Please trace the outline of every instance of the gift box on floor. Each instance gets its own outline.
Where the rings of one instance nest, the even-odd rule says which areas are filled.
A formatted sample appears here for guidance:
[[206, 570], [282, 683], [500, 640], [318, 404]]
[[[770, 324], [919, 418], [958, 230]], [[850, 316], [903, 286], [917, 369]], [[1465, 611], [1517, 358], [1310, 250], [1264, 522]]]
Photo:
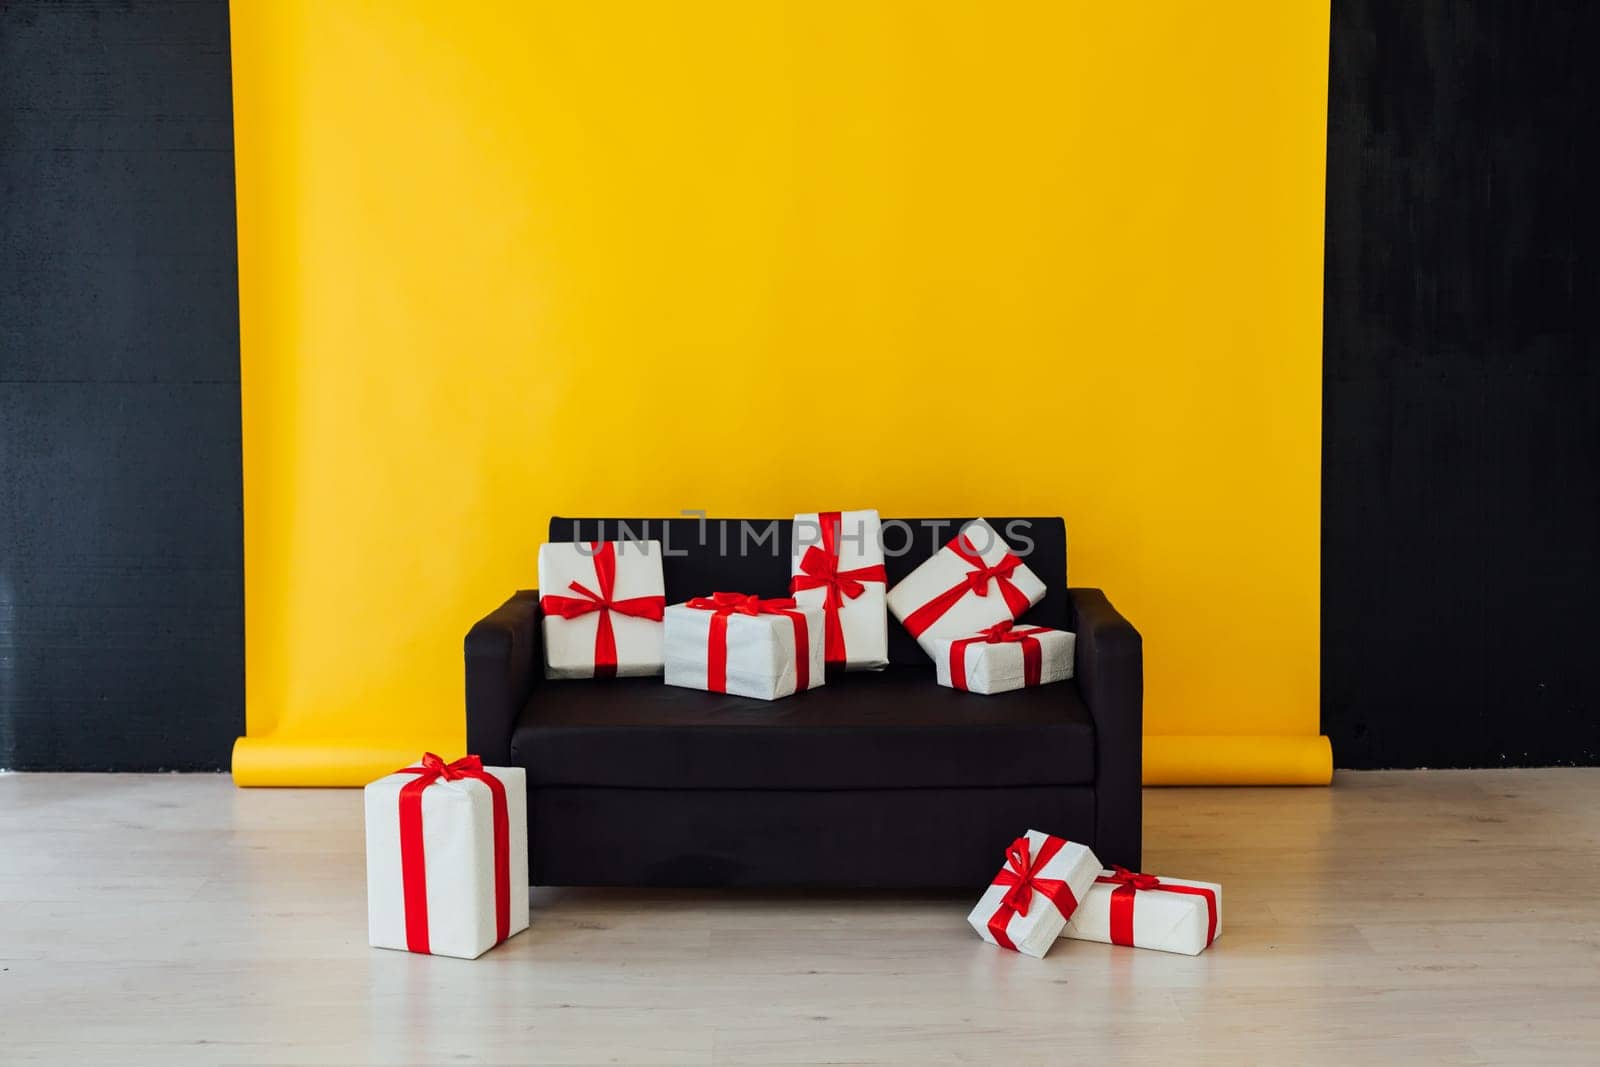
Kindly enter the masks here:
[[987, 942], [1041, 959], [1055, 941], [1100, 872], [1100, 863], [1088, 847], [1030, 829], [1006, 850], [1004, 866], [968, 917], [970, 924]]
[[1221, 886], [1214, 883], [1150, 876], [1118, 867], [1101, 872], [1063, 931], [1062, 937], [1195, 955], [1207, 948], [1221, 933]]
[[1070, 632], [1040, 627], [1019, 626], [1010, 620], [1004, 620], [974, 635], [957, 638], [941, 638], [932, 643], [938, 684], [984, 694], [992, 694], [1061, 681], [1072, 677], [1076, 635]]
[[767, 599], [741, 594], [720, 592], [665, 609], [665, 684], [771, 700], [824, 684], [824, 618], [822, 608], [800, 608], [792, 598]]
[[825, 614], [825, 663], [842, 665], [848, 670], [877, 670], [887, 665], [886, 575], [880, 534], [881, 524], [877, 510], [850, 511], [797, 514], [794, 519], [794, 546], [792, 566], [791, 592], [800, 607], [821, 607]]
[[887, 606], [931, 657], [935, 655], [934, 643], [939, 639], [972, 635], [997, 622], [1018, 617], [1043, 598], [1047, 588], [984, 519], [970, 522], [959, 534], [887, 592]]
[[370, 945], [472, 959], [529, 925], [526, 785], [524, 768], [483, 767], [477, 756], [468, 756], [449, 764], [429, 752], [419, 764], [379, 779], [365, 786], [366, 855]]
[[546, 678], [579, 678], [653, 675], [662, 672], [664, 585], [659, 541], [626, 541], [612, 542], [547, 543], [541, 546], [538, 562]]

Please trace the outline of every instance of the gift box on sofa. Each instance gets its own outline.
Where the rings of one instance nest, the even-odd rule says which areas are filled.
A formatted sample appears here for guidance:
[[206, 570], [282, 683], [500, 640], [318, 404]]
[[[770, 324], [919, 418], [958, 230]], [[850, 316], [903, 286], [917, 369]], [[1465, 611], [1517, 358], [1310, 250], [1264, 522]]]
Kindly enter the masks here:
[[545, 677], [553, 679], [657, 675], [663, 671], [663, 613], [665, 602], [660, 542], [652, 540], [552, 542], [541, 545], [538, 564], [545, 657]]
[[377, 947], [472, 959], [529, 925], [526, 773], [522, 767], [484, 767], [477, 756], [468, 756], [448, 764], [430, 752], [417, 764], [369, 783], [364, 789], [369, 943]]
[[1046, 587], [989, 523], [980, 518], [972, 521], [936, 553], [890, 589], [886, 598], [889, 609], [931, 657], [935, 654], [935, 643], [938, 639], [972, 635], [996, 623], [1017, 618], [1045, 597]]
[[993, 694], [1062, 681], [1072, 677], [1076, 636], [1070, 632], [1042, 627], [1021, 626], [1005, 619], [972, 636], [935, 639], [932, 649], [939, 685], [985, 694]]
[[669, 606], [665, 612], [665, 683], [671, 685], [768, 700], [772, 700], [824, 684], [824, 615], [821, 607], [802, 608], [791, 598], [764, 599], [751, 595], [720, 592]]
[[886, 577], [878, 511], [862, 510], [798, 514], [794, 517], [791, 592], [800, 607], [822, 607], [825, 626], [825, 663], [851, 670], [876, 670], [888, 665]]

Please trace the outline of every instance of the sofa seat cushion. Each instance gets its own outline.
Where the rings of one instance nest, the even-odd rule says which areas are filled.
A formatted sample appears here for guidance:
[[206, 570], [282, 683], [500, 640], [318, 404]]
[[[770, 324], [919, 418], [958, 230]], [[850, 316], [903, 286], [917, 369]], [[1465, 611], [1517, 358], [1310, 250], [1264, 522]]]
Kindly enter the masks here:
[[657, 679], [546, 682], [537, 685], [512, 734], [512, 763], [527, 767], [530, 788], [554, 786], [708, 789], [854, 789], [1071, 785], [1094, 781], [1094, 731], [1074, 681], [985, 697], [935, 685], [931, 668], [893, 668], [883, 672], [831, 676], [824, 687], [772, 702], [666, 686]]

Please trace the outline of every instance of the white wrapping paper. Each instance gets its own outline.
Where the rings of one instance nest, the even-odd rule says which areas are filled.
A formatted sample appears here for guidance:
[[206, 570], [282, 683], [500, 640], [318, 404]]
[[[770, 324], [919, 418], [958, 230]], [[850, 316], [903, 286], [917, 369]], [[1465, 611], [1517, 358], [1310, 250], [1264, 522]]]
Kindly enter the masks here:
[[[1013, 912], [1001, 928], [1018, 952], [1041, 959], [1059, 936], [1069, 917], [1055, 903], [1040, 892], [1034, 891], [1026, 915]], [[1067, 841], [1053, 857], [1034, 872], [1036, 878], [1064, 881], [1072, 896], [1064, 898], [1070, 908], [1073, 901], [1081, 901], [1100, 872], [1100, 863], [1088, 846]], [[984, 940], [1006, 948], [995, 936], [990, 924], [1002, 907], [1011, 887], [998, 881], [991, 884], [969, 915], [969, 922]], [[1025, 835], [1030, 861], [1035, 860], [1051, 836], [1035, 830], [1028, 830]]]
[[[429, 947], [430, 954], [475, 959], [497, 943], [497, 921], [492, 797], [489, 786], [470, 777], [453, 780], [436, 779], [423, 791], [421, 801]], [[418, 777], [412, 773], [395, 773], [365, 786], [366, 856], [370, 945], [375, 947], [408, 950], [400, 838], [399, 798], [401, 789]], [[509, 827], [510, 936], [528, 927], [528, 868], [526, 786], [524, 768], [485, 767], [505, 786]]]
[[[1008, 641], [993, 643], [981, 640], [956, 648], [962, 638], [939, 638], [933, 644], [932, 654], [936, 664], [938, 684], [985, 694], [994, 694], [1026, 687], [1024, 641]], [[1040, 655], [1040, 675], [1037, 684], [1044, 685], [1072, 678], [1075, 648], [1075, 634], [1060, 630], [1019, 626], [1015, 630], [1025, 632], [1038, 643]], [[964, 687], [955, 685], [953, 680], [959, 676], [955, 656], [961, 657], [966, 683]]]
[[[860, 596], [844, 599], [838, 611], [840, 629], [845, 645], [845, 670], [877, 670], [888, 664], [887, 641], [886, 584], [882, 581], [863, 581]], [[884, 559], [880, 535], [881, 525], [879, 513], [871, 509], [838, 512], [837, 569], [843, 573], [883, 565]], [[808, 548], [815, 546], [819, 551], [825, 551], [820, 513], [799, 513], [794, 517], [794, 550], [792, 556], [792, 575], [800, 577]], [[825, 588], [795, 589], [793, 596], [801, 606], [822, 608], [828, 592]]]
[[[788, 615], [735, 613], [728, 616], [726, 684], [725, 693], [772, 701], [796, 693], [798, 677], [794, 623]], [[668, 606], [665, 613], [665, 684], [708, 690], [709, 641], [713, 612], [677, 604]], [[793, 608], [806, 618], [808, 689], [824, 685], [824, 625], [822, 608]]]
[[[1135, 891], [1132, 896], [1132, 942], [1134, 947], [1197, 955], [1208, 946], [1209, 903], [1204, 895], [1165, 891], [1160, 886], [1185, 886], [1211, 890], [1215, 900], [1216, 912], [1213, 942], [1222, 932], [1222, 888], [1220, 884], [1159, 876], [1157, 888]], [[1090, 889], [1061, 935], [1066, 938], [1113, 943], [1111, 924], [1112, 893], [1118, 886], [1096, 882]], [[1111, 877], [1113, 872], [1103, 871], [1101, 875]]]
[[[934, 599], [967, 582], [975, 566], [950, 547], [965, 536], [985, 566], [999, 566], [1012, 549], [984, 519], [978, 519], [887, 592], [887, 607], [903, 623]], [[1016, 617], [999, 588], [997, 579], [986, 581], [983, 596], [970, 588], [916, 638], [920, 646], [931, 656], [935, 655], [934, 644], [939, 639], [973, 634], [997, 622]], [[1047, 593], [1044, 583], [1022, 562], [1016, 567], [1009, 580], [1031, 605], [1037, 604]]]
[[[595, 610], [568, 620], [545, 611], [542, 625], [546, 678], [591, 678], [595, 676], [596, 639], [602, 614]], [[551, 543], [541, 545], [538, 566], [541, 596], [583, 597], [571, 584], [574, 580], [597, 594], [603, 592], [596, 571], [595, 548], [589, 543]], [[617, 676], [645, 676], [662, 673], [662, 622], [610, 611], [610, 618], [617, 651]], [[615, 560], [614, 600], [665, 596], [659, 541], [628, 541], [611, 542]]]

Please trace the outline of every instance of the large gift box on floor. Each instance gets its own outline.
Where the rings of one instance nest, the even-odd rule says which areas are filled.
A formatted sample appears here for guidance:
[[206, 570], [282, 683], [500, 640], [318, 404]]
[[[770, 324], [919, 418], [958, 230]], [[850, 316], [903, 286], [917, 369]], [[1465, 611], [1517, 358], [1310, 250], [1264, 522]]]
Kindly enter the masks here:
[[665, 603], [660, 542], [627, 540], [612, 542], [547, 543], [541, 546], [538, 563], [546, 678], [578, 678], [655, 675], [663, 671], [662, 620]]
[[1034, 957], [1044, 957], [1101, 871], [1099, 861], [1088, 847], [1034, 830], [1029, 830], [1006, 850], [1005, 865], [968, 917], [970, 925], [988, 942]]
[[825, 614], [825, 663], [853, 670], [879, 669], [887, 665], [886, 575], [880, 534], [881, 524], [877, 510], [838, 511], [795, 515], [791, 591], [800, 607], [821, 607]]
[[1005, 619], [1016, 619], [1045, 596], [1046, 587], [984, 519], [970, 522], [959, 534], [887, 592], [887, 606], [931, 657], [935, 655], [935, 642], [942, 638], [969, 636]]
[[1120, 867], [1101, 872], [1063, 932], [1063, 937], [1195, 955], [1207, 948], [1221, 932], [1222, 893], [1220, 884], [1139, 874]]
[[370, 945], [472, 959], [529, 925], [526, 785], [524, 768], [484, 767], [475, 755], [448, 764], [428, 753], [420, 764], [376, 780], [365, 787], [366, 854]]
[[771, 700], [824, 684], [824, 619], [821, 607], [800, 608], [792, 598], [767, 599], [741, 594], [722, 592], [667, 607], [665, 615], [665, 684]]
[[988, 695], [1061, 681], [1072, 677], [1076, 635], [1070, 632], [1040, 627], [1021, 626], [1005, 619], [973, 636], [938, 639], [932, 644], [938, 684]]

